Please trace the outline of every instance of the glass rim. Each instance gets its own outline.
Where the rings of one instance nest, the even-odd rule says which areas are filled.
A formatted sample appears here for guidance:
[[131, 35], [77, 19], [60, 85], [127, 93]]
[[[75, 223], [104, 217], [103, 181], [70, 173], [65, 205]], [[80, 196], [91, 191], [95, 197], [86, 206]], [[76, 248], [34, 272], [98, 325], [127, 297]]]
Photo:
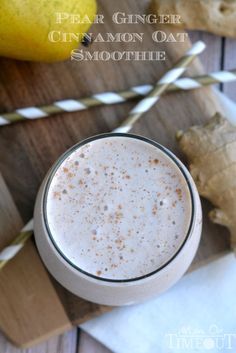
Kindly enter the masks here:
[[[49, 238], [52, 244], [59, 255], [71, 266], [76, 270], [84, 275], [102, 282], [119, 283], [129, 283], [144, 279], [152, 276], [156, 274], [162, 270], [166, 267], [176, 258], [183, 248], [187, 241], [191, 235], [195, 217], [194, 197], [191, 184], [187, 175], [185, 171], [175, 155], [165, 147], [153, 140], [140, 135], [133, 134], [127, 133], [104, 133], [93, 136], [85, 139], [77, 143], [70, 148], [61, 155], [51, 168], [48, 176], [46, 182], [43, 192], [42, 202], [43, 206], [43, 221]], [[50, 186], [53, 179], [58, 169], [61, 165], [72, 153], [86, 144], [90, 143], [96, 140], [109, 137], [125, 137], [132, 138], [143, 141], [152, 145], [160, 150], [170, 158], [172, 162], [176, 165], [179, 170], [184, 178], [190, 194], [191, 206], [191, 213], [188, 231], [187, 231], [184, 239], [180, 246], [174, 254], [162, 265], [155, 270], [148, 273], [144, 275], [132, 278], [124, 279], [114, 279], [106, 278], [89, 273], [73, 263], [63, 252], [59, 247], [56, 242], [53, 236], [48, 222], [47, 211], [47, 199]]]

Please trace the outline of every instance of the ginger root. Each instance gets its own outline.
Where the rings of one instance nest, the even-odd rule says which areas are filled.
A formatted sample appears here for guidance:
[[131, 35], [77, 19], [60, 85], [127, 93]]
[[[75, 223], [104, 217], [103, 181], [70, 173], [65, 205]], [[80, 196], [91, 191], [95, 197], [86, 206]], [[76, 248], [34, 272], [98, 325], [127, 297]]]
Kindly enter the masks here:
[[211, 201], [216, 208], [209, 213], [210, 219], [214, 222], [228, 227], [231, 235], [231, 244], [232, 248], [236, 253], [236, 126], [231, 125], [227, 120], [217, 113], [209, 122], [201, 126], [193, 126], [185, 132], [177, 131], [177, 138], [180, 148], [187, 157], [189, 164], [190, 172], [196, 184], [200, 195]]
[[176, 24], [180, 28], [195, 30], [201, 30], [210, 32], [222, 36], [226, 36], [236, 38], [236, 23], [235, 19], [236, 13], [236, 0], [153, 0], [151, 6], [152, 11], [156, 14], [167, 14], [165, 15], [178, 14], [181, 16], [181, 24]]

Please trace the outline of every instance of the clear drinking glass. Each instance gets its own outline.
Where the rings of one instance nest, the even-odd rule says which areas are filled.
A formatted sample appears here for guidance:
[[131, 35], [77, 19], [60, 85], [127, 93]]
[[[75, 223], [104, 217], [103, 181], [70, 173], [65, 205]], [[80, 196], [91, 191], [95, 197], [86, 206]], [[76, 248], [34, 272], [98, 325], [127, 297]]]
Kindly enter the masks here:
[[[132, 304], [142, 301], [150, 297], [157, 295], [166, 290], [179, 280], [188, 268], [192, 261], [197, 250], [200, 238], [202, 225], [202, 214], [199, 196], [195, 185], [189, 172], [176, 156], [166, 148], [151, 140], [141, 136], [130, 134], [110, 133], [95, 136], [78, 143], [62, 155], [49, 171], [44, 180], [39, 190], [36, 202], [34, 214], [34, 228], [37, 247], [44, 263], [51, 274], [67, 289], [77, 295], [87, 300], [101, 304], [117, 306]], [[182, 242], [169, 258], [157, 268], [148, 273], [130, 278], [109, 278], [109, 276], [99, 276], [93, 273], [90, 273], [77, 265], [66, 254], [66, 249], [61, 248], [57, 243], [48, 223], [47, 212], [48, 193], [53, 180], [60, 167], [66, 161], [75, 153], [88, 144], [92, 145], [96, 141], [104, 142], [108, 137], [115, 145], [118, 137], [124, 139], [130, 139], [139, 145], [143, 143], [150, 145], [167, 161], [175, 166], [176, 173], [180, 174], [184, 181], [184, 185], [190, 196], [189, 211], [189, 224], [188, 229], [183, 236]], [[157, 248], [155, 256], [159, 256]], [[165, 231], [163, 231], [163, 237], [165, 237]]]

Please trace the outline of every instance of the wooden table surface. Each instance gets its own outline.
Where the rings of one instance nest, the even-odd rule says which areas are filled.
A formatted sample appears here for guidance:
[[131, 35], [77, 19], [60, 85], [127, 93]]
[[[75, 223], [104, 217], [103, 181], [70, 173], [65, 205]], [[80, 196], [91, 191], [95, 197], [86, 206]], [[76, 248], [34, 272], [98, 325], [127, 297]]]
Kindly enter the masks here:
[[[17, 349], [10, 344], [1, 334], [0, 336], [0, 353], [11, 353], [79, 353], [108, 353], [110, 351], [85, 333], [76, 328], [71, 331], [58, 337], [51, 339], [47, 342], [30, 349], [22, 350]], [[233, 60], [236, 54], [236, 41], [218, 37], [205, 33], [193, 32], [189, 35], [194, 41], [198, 39], [204, 40], [207, 45], [207, 50], [202, 56], [202, 61], [207, 72], [223, 69], [230, 69], [235, 68]], [[33, 201], [26, 199], [21, 205], [22, 195], [18, 195], [17, 188], [13, 194], [17, 205], [23, 210], [22, 213], [23, 218], [27, 219], [30, 215], [26, 204]], [[11, 96], [12, 103], [15, 107], [20, 106], [24, 106], [27, 99], [28, 92], [22, 92], [20, 101], [15, 97], [14, 92], [8, 92], [8, 97], [6, 94], [6, 100]], [[236, 93], [236, 83], [220, 85], [220, 90], [226, 93], [228, 97], [235, 99]], [[90, 124], [94, 124], [94, 133], [107, 130], [105, 118], [102, 124], [97, 125], [96, 120], [87, 119], [86, 123]], [[38, 93], [38, 105], [47, 99], [47, 88], [41, 96]], [[37, 96], [37, 87], [31, 87], [31, 71], [27, 77], [23, 79], [30, 81], [28, 83], [29, 89], [35, 90]], [[2, 71], [8, 69], [7, 60], [1, 60]], [[29, 139], [25, 148], [30, 148], [30, 145], [37, 144], [37, 141]], [[37, 80], [50, 80], [50, 71], [49, 76], [45, 78], [39, 76]], [[58, 80], [55, 85], [64, 83], [60, 81], [59, 70], [58, 72]], [[106, 89], [112, 89], [113, 83], [109, 82]], [[99, 80], [96, 80], [97, 86], [93, 88], [99, 91]], [[117, 118], [116, 116], [111, 116], [114, 126]], [[66, 85], [64, 87], [64, 98], [67, 98]], [[45, 168], [49, 167], [47, 158], [43, 163], [45, 162]], [[20, 168], [21, 162], [21, 156], [19, 156], [19, 164], [16, 168]], [[53, 143], [57, 145], [58, 142], [55, 136]], [[58, 118], [58, 124], [61, 125], [63, 123]], [[56, 147], [58, 152], [60, 151], [60, 145]], [[83, 85], [86, 85], [86, 82], [81, 83], [83, 92]], [[121, 108], [118, 107], [116, 110], [118, 114]], [[73, 135], [73, 129], [68, 133]], [[32, 74], [37, 75], [37, 70]], [[23, 67], [25, 63], [19, 63]], [[29, 181], [29, 187], [31, 187], [30, 179]], [[23, 78], [19, 77], [19, 82]], [[7, 173], [4, 175], [6, 180]], [[21, 90], [20, 84], [18, 89]], [[86, 113], [84, 118], [86, 121]], [[130, 85], [127, 82], [127, 87]], [[0, 92], [1, 95], [5, 92]], [[38, 72], [40, 73], [40, 68]], [[1, 81], [1, 73], [0, 78]]]

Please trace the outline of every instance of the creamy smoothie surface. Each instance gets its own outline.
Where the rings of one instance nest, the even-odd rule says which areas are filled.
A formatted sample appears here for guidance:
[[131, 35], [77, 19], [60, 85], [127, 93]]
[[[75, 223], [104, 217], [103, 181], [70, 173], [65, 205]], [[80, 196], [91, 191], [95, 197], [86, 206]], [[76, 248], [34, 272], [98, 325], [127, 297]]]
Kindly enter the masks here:
[[112, 136], [96, 139], [80, 147], [69, 155], [58, 168], [50, 184], [46, 198], [46, 218], [51, 235], [58, 248], [71, 263], [87, 273], [103, 278], [115, 280], [123, 280], [132, 279], [146, 275], [156, 270], [170, 260], [181, 246], [187, 234], [190, 225], [191, 213], [191, 197], [185, 178], [175, 163], [160, 149], [145, 141], [127, 136]]

